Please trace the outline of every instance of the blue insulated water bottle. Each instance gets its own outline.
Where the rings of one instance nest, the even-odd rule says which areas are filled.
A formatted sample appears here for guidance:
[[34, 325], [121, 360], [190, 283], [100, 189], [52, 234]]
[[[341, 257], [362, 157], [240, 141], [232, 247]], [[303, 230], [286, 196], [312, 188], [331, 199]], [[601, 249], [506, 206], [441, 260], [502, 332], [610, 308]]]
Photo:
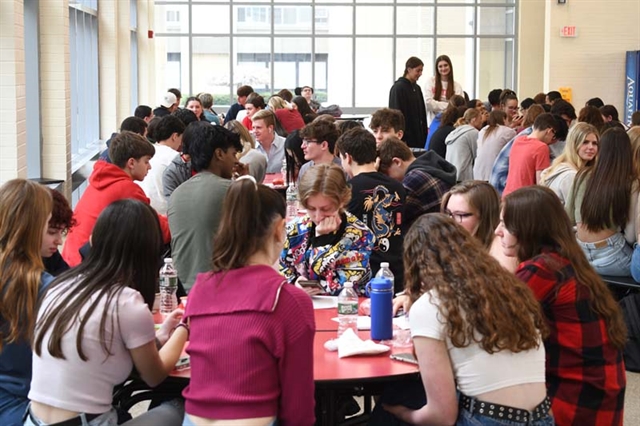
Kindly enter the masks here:
[[369, 282], [370, 297], [371, 301], [371, 338], [374, 340], [387, 340], [392, 338], [392, 322], [393, 284], [388, 278], [375, 278]]

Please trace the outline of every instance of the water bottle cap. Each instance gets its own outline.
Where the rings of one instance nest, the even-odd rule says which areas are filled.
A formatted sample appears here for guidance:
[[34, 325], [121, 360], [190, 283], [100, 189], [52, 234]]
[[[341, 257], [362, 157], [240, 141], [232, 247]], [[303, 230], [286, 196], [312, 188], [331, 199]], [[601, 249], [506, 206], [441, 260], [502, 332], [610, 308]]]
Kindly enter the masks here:
[[387, 262], [381, 262], [380, 265], [381, 268], [385, 268], [383, 267], [389, 268], [389, 263]]
[[164, 262], [165, 264], [170, 263], [172, 263], [172, 258], [164, 258]]
[[369, 284], [372, 290], [383, 290], [385, 291], [392, 290], [392, 285], [391, 280], [385, 277], [379, 277], [372, 280], [371, 280]]

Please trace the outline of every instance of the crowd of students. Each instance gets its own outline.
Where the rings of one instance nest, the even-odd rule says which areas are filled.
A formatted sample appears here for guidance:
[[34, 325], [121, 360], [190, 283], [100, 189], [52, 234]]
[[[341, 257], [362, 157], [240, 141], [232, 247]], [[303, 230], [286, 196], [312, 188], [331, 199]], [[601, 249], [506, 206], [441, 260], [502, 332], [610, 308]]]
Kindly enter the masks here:
[[[577, 118], [572, 105], [553, 92], [520, 103], [512, 90], [491, 91], [487, 102], [465, 99], [448, 57], [440, 56], [424, 97], [417, 83], [424, 64], [410, 57], [403, 76], [391, 88], [389, 107], [373, 112], [369, 126], [317, 113], [310, 86], [301, 88], [298, 98], [286, 89], [266, 101], [246, 85], [237, 89], [238, 100], [222, 118], [212, 110], [212, 96], [205, 93], [184, 100], [177, 89], [168, 90], [155, 110], [141, 105], [112, 136], [89, 178], [90, 184], [73, 211], [61, 194], [20, 178], [0, 186], [0, 424], [116, 425], [126, 419], [111, 406], [112, 388], [127, 378], [133, 366], [151, 387], [169, 375], [188, 338], [193, 378], [184, 393], [186, 415], [174, 400], [128, 423], [204, 425], [219, 420], [234, 420], [236, 425], [313, 424], [313, 311], [308, 294], [338, 294], [347, 280], [364, 296], [364, 286], [384, 261], [390, 263], [398, 293], [393, 307], [410, 313], [411, 331], [423, 381], [384, 392], [378, 404], [371, 424], [494, 424], [492, 418], [536, 425], [622, 425], [626, 381], [622, 353], [627, 335], [621, 313], [599, 274], [640, 277], [639, 229], [640, 125], [624, 131], [613, 108], [591, 99]], [[151, 314], [160, 261], [169, 250], [188, 298], [187, 311], [177, 310], [155, 331]], [[261, 183], [267, 173], [278, 173], [285, 169], [288, 184], [296, 187], [303, 214], [287, 222], [283, 196]], [[62, 255], [57, 251], [66, 233]]]

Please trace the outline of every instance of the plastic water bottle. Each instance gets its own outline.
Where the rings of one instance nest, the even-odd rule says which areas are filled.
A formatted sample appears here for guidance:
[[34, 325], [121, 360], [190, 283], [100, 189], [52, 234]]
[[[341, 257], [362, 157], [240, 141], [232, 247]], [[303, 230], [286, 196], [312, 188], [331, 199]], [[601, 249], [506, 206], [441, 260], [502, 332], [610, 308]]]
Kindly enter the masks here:
[[281, 169], [281, 173], [283, 182], [287, 183], [287, 166], [286, 155], [285, 158], [283, 158]]
[[298, 215], [298, 195], [297, 188], [292, 182], [288, 187], [286, 191], [286, 217], [287, 221], [295, 219]]
[[177, 272], [172, 262], [172, 258], [164, 258], [164, 264], [160, 271], [159, 278], [160, 302], [160, 313], [164, 315], [169, 314], [177, 308], [177, 298], [176, 294], [178, 286], [178, 277]]
[[387, 340], [393, 337], [392, 323], [393, 317], [392, 309], [393, 297], [393, 284], [390, 279], [384, 277], [380, 278], [375, 278], [369, 283], [371, 300], [371, 338], [374, 340]]
[[389, 263], [387, 262], [381, 262], [380, 264], [380, 268], [377, 273], [376, 272], [375, 278], [387, 278], [391, 281], [392, 287], [392, 289], [395, 288], [395, 280], [394, 275], [390, 269], [389, 267]]
[[353, 288], [353, 282], [345, 282], [343, 288], [338, 297], [338, 320], [339, 318], [338, 332], [337, 336], [340, 337], [346, 330], [350, 328], [357, 334], [358, 301], [358, 296]]

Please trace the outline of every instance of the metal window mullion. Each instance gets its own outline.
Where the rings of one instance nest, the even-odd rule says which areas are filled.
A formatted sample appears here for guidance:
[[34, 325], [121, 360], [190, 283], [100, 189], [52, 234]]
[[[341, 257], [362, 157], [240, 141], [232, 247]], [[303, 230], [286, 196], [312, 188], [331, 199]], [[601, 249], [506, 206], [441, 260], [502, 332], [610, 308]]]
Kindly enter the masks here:
[[396, 70], [395, 68], [397, 60], [397, 44], [398, 40], [397, 35], [397, 0], [394, 0], [393, 4], [393, 8], [392, 17], [393, 15], [392, 30], [393, 37], [392, 46], [392, 53], [391, 51], [392, 58], [391, 62], [392, 72], [391, 74], [392, 78], [390, 83], [392, 86], [396, 78]]
[[[311, 23], [311, 79], [311, 85], [315, 87], [317, 86], [315, 79], [315, 67], [316, 45], [316, 25], [315, 21], [316, 13], [316, 7], [315, 0], [312, 0], [311, 6], [312, 10]], [[325, 76], [329, 74], [325, 72]]]
[[[193, 95], [193, 47], [193, 41], [192, 18], [192, 4], [190, 0], [187, 5], [188, 11], [188, 48], [189, 52], [188, 59], [189, 73], [188, 71], [189, 81], [189, 86], [188, 84], [189, 91], [189, 95]], [[182, 58], [181, 61], [182, 64]], [[182, 87], [182, 81], [181, 84]]]
[[435, 65], [435, 60], [437, 56], [437, 52], [438, 30], [438, 5], [437, 3], [433, 5], [434, 9], [433, 18], [433, 41], [432, 58], [431, 63]]
[[275, 87], [274, 71], [275, 65], [275, 1], [271, 0], [270, 4], [271, 8], [270, 15], [270, 52], [271, 50], [270, 59], [270, 87], [271, 95], [275, 94], [274, 93]]
[[353, 107], [356, 107], [356, 22], [357, 8], [354, 0], [352, 4], [353, 9], [352, 20], [352, 32], [351, 36], [352, 40], [352, 103]]
[[230, 6], [229, 21], [230, 25], [229, 46], [229, 96], [230, 94], [229, 102], [229, 106], [233, 105], [234, 93], [234, 66], [235, 62], [234, 43], [235, 38], [234, 15], [234, 6], [230, 1]]
[[479, 49], [480, 45], [478, 36], [479, 32], [479, 9], [478, 0], [476, 0], [474, 7], [474, 26], [473, 37], [474, 35], [473, 44], [473, 65], [474, 63], [473, 72], [473, 90], [474, 98], [477, 98], [479, 82]]

